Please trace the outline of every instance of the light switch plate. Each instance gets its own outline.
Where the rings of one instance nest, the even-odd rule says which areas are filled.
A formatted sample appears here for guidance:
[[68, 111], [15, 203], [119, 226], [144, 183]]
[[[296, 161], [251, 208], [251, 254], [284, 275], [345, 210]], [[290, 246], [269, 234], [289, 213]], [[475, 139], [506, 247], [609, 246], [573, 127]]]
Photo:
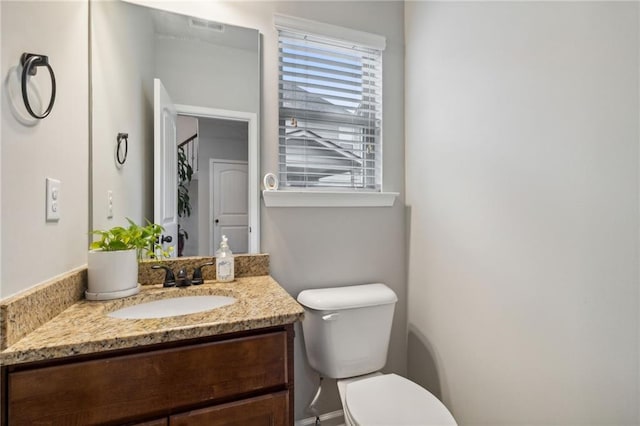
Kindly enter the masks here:
[[60, 221], [61, 199], [60, 194], [61, 184], [60, 180], [50, 178], [46, 178], [46, 221]]
[[109, 219], [113, 218], [113, 191], [108, 189], [107, 194], [107, 218]]

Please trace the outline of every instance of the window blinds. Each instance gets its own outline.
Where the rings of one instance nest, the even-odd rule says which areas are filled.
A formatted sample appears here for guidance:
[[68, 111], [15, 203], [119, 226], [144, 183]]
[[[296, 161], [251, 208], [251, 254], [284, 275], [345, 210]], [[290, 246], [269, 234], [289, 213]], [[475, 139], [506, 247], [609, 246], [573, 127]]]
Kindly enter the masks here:
[[283, 186], [291, 188], [351, 189], [380, 191], [382, 168], [381, 131], [382, 111], [382, 50], [328, 38], [279, 29], [279, 159], [280, 181]]

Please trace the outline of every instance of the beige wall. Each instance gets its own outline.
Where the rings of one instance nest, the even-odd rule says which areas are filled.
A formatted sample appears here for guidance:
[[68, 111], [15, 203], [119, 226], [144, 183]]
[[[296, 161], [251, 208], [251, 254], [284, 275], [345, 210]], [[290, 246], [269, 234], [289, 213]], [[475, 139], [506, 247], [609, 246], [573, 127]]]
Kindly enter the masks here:
[[461, 425], [638, 425], [638, 115], [638, 2], [470, 2], [407, 2], [405, 11], [406, 39], [406, 102], [407, 200], [410, 210], [409, 294], [409, 375], [442, 397]]
[[[1, 49], [0, 68], [2, 73], [1, 150], [1, 245], [2, 249], [0, 285], [0, 299], [9, 296], [54, 276], [86, 263], [88, 240], [88, 36], [87, 24], [88, 6], [86, 2], [22, 2], [2, 1], [0, 5], [1, 13]], [[48, 55], [56, 75], [57, 95], [54, 108], [49, 117], [32, 126], [23, 125], [13, 113], [9, 93], [17, 87], [5, 84], [9, 71], [19, 64], [20, 56], [24, 51]], [[61, 220], [57, 222], [45, 222], [45, 177], [61, 180]], [[46, 69], [42, 69], [33, 80], [44, 96], [48, 96], [50, 86]], [[17, 109], [24, 109], [20, 96], [18, 83]]]

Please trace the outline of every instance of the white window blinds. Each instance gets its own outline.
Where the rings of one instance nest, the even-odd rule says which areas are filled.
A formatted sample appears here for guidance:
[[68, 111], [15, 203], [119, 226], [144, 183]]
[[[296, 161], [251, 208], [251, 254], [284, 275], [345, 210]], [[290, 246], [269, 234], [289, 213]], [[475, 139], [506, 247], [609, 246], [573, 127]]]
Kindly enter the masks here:
[[279, 168], [281, 185], [293, 189], [340, 189], [380, 191], [382, 170], [381, 131], [382, 113], [382, 49], [378, 49], [325, 37], [279, 28]]

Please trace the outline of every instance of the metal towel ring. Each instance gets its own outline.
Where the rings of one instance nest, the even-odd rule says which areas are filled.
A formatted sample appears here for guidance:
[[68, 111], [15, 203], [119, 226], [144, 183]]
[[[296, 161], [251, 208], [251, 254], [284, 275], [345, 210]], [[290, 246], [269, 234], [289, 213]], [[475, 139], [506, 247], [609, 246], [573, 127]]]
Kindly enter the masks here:
[[[49, 115], [54, 105], [56, 94], [56, 83], [54, 71], [50, 65], [47, 56], [43, 55], [27, 53], [26, 52], [21, 55], [21, 64], [23, 68], [21, 81], [23, 101], [27, 110], [31, 116], [37, 119], [43, 119]], [[28, 75], [34, 76], [37, 72], [37, 67], [41, 66], [45, 66], [48, 70], [51, 78], [51, 98], [47, 108], [42, 115], [37, 115], [32, 109], [29, 100], [27, 90], [27, 81]]]
[[[118, 164], [122, 166], [126, 162], [128, 151], [128, 133], [118, 133], [117, 137], [116, 156], [116, 160]], [[124, 153], [121, 157], [121, 145], [124, 140]]]

